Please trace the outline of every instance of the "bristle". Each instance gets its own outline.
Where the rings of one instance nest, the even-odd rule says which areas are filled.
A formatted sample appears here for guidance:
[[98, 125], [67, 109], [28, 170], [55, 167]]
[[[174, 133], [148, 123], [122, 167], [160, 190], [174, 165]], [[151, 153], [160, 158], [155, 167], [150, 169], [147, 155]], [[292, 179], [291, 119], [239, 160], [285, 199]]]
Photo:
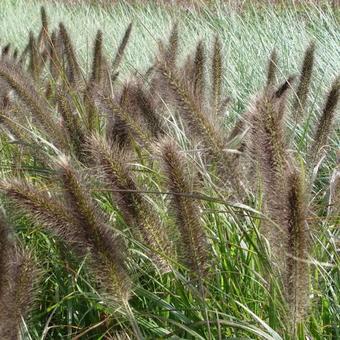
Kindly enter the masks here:
[[292, 85], [296, 77], [292, 75], [288, 77], [288, 78], [283, 84], [279, 86], [277, 90], [275, 91], [274, 96], [275, 98], [279, 99], [280, 106], [278, 104], [277, 115], [278, 120], [282, 120], [284, 116], [286, 109], [286, 98], [288, 91], [288, 90], [292, 89]]
[[130, 113], [126, 111], [122, 104], [124, 100], [120, 103], [114, 102], [116, 101], [111, 98], [104, 99], [106, 103], [110, 109], [113, 116], [113, 122], [114, 122], [111, 126], [111, 131], [108, 131], [108, 134], [113, 141], [115, 140], [117, 129], [117, 123], [119, 123], [119, 127], [123, 128], [123, 132], [125, 133], [127, 132], [133, 136], [140, 144], [149, 149], [151, 149], [151, 145], [153, 138], [149, 131], [144, 128]]
[[230, 184], [237, 193], [237, 197], [243, 195], [244, 191], [240, 182], [238, 166], [234, 159], [234, 155], [230, 154], [225, 150], [226, 146], [226, 140], [218, 124], [215, 123], [212, 116], [207, 115], [206, 112], [202, 111], [188, 89], [174, 72], [170, 70], [163, 64], [159, 64], [158, 69], [163, 78], [167, 83], [175, 99], [179, 111], [187, 125], [187, 130], [194, 138], [198, 138], [202, 143], [206, 149], [205, 154], [208, 158], [209, 162], [215, 165], [219, 184], [226, 185], [226, 183]]
[[79, 229], [81, 229], [86, 240], [91, 247], [90, 251], [93, 261], [91, 268], [95, 273], [108, 294], [109, 294], [113, 301], [125, 301], [129, 300], [131, 283], [125, 268], [124, 252], [123, 247], [118, 238], [109, 226], [100, 209], [84, 187], [79, 176], [74, 168], [71, 166], [66, 158], [60, 158], [58, 164], [61, 181], [64, 190], [64, 194], [67, 204], [70, 209]]
[[287, 243], [287, 219], [286, 215], [287, 207], [287, 177], [286, 175], [288, 158], [285, 146], [284, 132], [282, 120], [278, 118], [282, 106], [281, 99], [276, 99], [272, 94], [271, 90], [267, 91], [258, 99], [251, 113], [250, 119], [251, 123], [251, 131], [250, 135], [251, 141], [251, 157], [257, 164], [260, 174], [260, 178], [264, 185], [265, 207], [268, 216], [276, 225], [274, 227], [271, 222], [262, 224], [262, 233], [269, 243], [273, 254], [274, 261], [278, 264], [277, 268], [282, 274], [285, 270], [285, 260], [281, 253], [286, 249]]
[[74, 151], [80, 161], [83, 160], [84, 155], [83, 150], [83, 144], [85, 140], [85, 135], [81, 123], [77, 114], [73, 112], [71, 104], [71, 100], [66, 94], [61, 91], [57, 93], [58, 110], [61, 115], [65, 127], [67, 132]]
[[288, 234], [289, 234], [287, 254], [287, 271], [285, 274], [286, 296], [289, 306], [289, 317], [294, 328], [296, 324], [303, 321], [306, 313], [308, 303], [309, 283], [309, 266], [308, 261], [309, 239], [309, 233], [307, 225], [305, 200], [301, 177], [299, 171], [294, 169], [288, 179], [288, 219], [289, 223]]
[[145, 124], [152, 135], [156, 138], [163, 132], [162, 124], [159, 116], [155, 109], [155, 106], [151, 94], [142, 88], [142, 84], [135, 84], [131, 82], [127, 84], [124, 88], [121, 101], [121, 105], [133, 116], [134, 115], [140, 116], [140, 117]]
[[103, 37], [102, 31], [98, 30], [95, 40], [92, 68], [91, 78], [91, 82], [98, 84], [99, 84], [102, 78], [103, 67], [102, 62], [103, 64], [102, 46], [103, 42]]
[[40, 12], [41, 14], [41, 22], [42, 26], [37, 40], [37, 46], [39, 51], [44, 50], [42, 49], [46, 48], [48, 37], [48, 20], [46, 11], [44, 7], [45, 6], [41, 6]]
[[313, 139], [313, 143], [310, 148], [309, 154], [309, 158], [311, 162], [311, 166], [314, 166], [318, 156], [320, 155], [320, 151], [327, 143], [328, 138], [331, 133], [331, 129], [335, 116], [336, 108], [339, 100], [340, 92], [340, 77], [335, 79], [329, 92], [321, 115], [318, 121], [314, 134]]
[[126, 156], [126, 152], [114, 146], [110, 146], [104, 139], [97, 136], [90, 138], [89, 144], [92, 155], [96, 160], [108, 183], [112, 189], [112, 194], [117, 205], [122, 213], [126, 223], [133, 227], [138, 233], [144, 243], [151, 248], [151, 257], [162, 272], [166, 272], [170, 269], [168, 260], [172, 255], [170, 242], [161, 221], [152, 207], [144, 198], [141, 193], [143, 191], [137, 186], [136, 182], [127, 166]]
[[11, 44], [9, 43], [3, 47], [2, 50], [2, 56], [1, 54], [2, 58], [7, 57], [10, 51]]
[[221, 51], [221, 44], [219, 39], [217, 35], [215, 38], [212, 65], [212, 106], [215, 113], [218, 113], [220, 108], [221, 103], [222, 87], [222, 77], [223, 71], [222, 67], [223, 67], [222, 63], [223, 63]]
[[244, 131], [244, 126], [245, 124], [242, 118], [239, 118], [234, 125], [234, 126], [228, 136], [227, 140], [228, 142], [232, 141], [235, 137], [242, 133], [243, 129]]
[[151, 94], [147, 93], [140, 87], [138, 87], [136, 95], [136, 100], [140, 109], [142, 116], [144, 117], [149, 129], [153, 135], [153, 136], [157, 137], [163, 133], [163, 125], [157, 112], [156, 113], [156, 108], [152, 100]]
[[205, 50], [202, 40], [197, 46], [194, 60], [193, 75], [193, 93], [194, 97], [198, 104], [201, 109], [203, 109], [205, 101], [205, 88], [206, 84], [205, 73], [205, 65], [206, 61]]
[[162, 53], [162, 49], [164, 50], [164, 61], [168, 68], [174, 68], [176, 65], [176, 61], [178, 56], [179, 42], [178, 25], [179, 24], [175, 23], [172, 28], [169, 39], [168, 46], [160, 49]]
[[16, 250], [16, 254], [10, 260], [9, 266], [10, 274], [7, 290], [0, 302], [0, 335], [1, 339], [20, 339], [22, 323], [23, 318], [26, 318], [29, 312], [33, 307], [32, 303], [35, 295], [34, 284], [37, 279], [38, 273], [29, 253], [18, 250]]
[[42, 27], [46, 29], [44, 30], [47, 30], [48, 26], [47, 14], [44, 6], [41, 6], [40, 13], [41, 11], [41, 17]]
[[122, 40], [120, 44], [114, 59], [112, 65], [112, 72], [116, 72], [121, 62], [124, 55], [125, 50], [129, 40], [132, 28], [132, 24], [131, 22], [126, 30]]
[[126, 151], [121, 149], [114, 145], [110, 146], [104, 139], [94, 135], [89, 141], [90, 151], [96, 162], [100, 166], [112, 188], [114, 189], [112, 193], [120, 210], [124, 214], [124, 218], [128, 224], [133, 224], [137, 212], [135, 211], [134, 200], [141, 195], [138, 193], [134, 194], [133, 192], [138, 190], [135, 182], [131, 175], [130, 171], [127, 166], [126, 155]]
[[99, 85], [95, 83], [95, 81], [91, 79], [88, 84], [85, 90], [84, 97], [84, 106], [86, 114], [87, 126], [87, 130], [89, 134], [91, 134], [98, 130], [99, 124], [100, 119], [97, 108], [96, 101], [96, 97], [97, 97], [100, 90], [100, 89]]
[[161, 158], [167, 179], [168, 191], [171, 192], [172, 207], [177, 221], [177, 227], [180, 231], [181, 243], [181, 251], [183, 255], [183, 259], [185, 263], [191, 271], [190, 275], [195, 280], [201, 280], [207, 273], [209, 264], [208, 255], [208, 242], [202, 224], [200, 220], [199, 205], [193, 198], [185, 196], [191, 193], [192, 190], [184, 164], [186, 164], [186, 160], [181, 156], [179, 150], [173, 141], [169, 140], [164, 140], [161, 144]]
[[189, 127], [190, 132], [199, 137], [204, 138], [206, 145], [214, 149], [224, 149], [224, 144], [219, 137], [220, 137], [211, 121], [200, 110], [195, 100], [191, 95], [188, 90], [180, 80], [176, 74], [167, 68], [165, 64], [159, 64], [159, 73], [164, 77], [175, 96], [179, 108]]
[[22, 65], [25, 63], [27, 56], [29, 53], [30, 46], [30, 42], [28, 42], [20, 56], [19, 60], [19, 64]]
[[30, 31], [29, 38], [29, 44], [30, 48], [29, 49], [30, 56], [29, 71], [34, 79], [36, 82], [39, 78], [40, 72], [40, 62], [41, 62], [35, 37], [32, 31]]
[[60, 40], [60, 36], [57, 31], [53, 31], [49, 42], [49, 49], [50, 65], [49, 70], [50, 68], [50, 73], [54, 82], [56, 82], [61, 74], [62, 70], [62, 57], [60, 52], [62, 44]]
[[58, 202], [58, 200], [53, 196], [49, 195], [47, 191], [33, 185], [26, 181], [13, 178], [0, 181], [0, 191], [4, 192], [9, 199], [14, 203], [16, 208], [20, 211], [22, 211], [35, 221], [41, 224], [55, 235], [62, 237], [66, 235], [71, 239], [73, 239], [73, 228], [68, 227], [75, 224], [74, 219], [68, 208]]
[[68, 65], [67, 72], [68, 81], [71, 86], [73, 86], [77, 85], [77, 83], [81, 78], [81, 70], [79, 65], [77, 59], [72, 42], [66, 29], [63, 23], [59, 23], [59, 30], [61, 39], [63, 43], [65, 53]]
[[33, 298], [34, 296], [33, 285], [37, 277], [37, 271], [31, 257], [30, 253], [21, 249], [15, 245], [13, 232], [6, 223], [2, 215], [0, 221], [0, 274], [0, 339], [21, 339], [20, 332], [23, 318], [26, 318], [28, 313], [32, 307]]
[[[0, 217], [0, 305], [3, 297], [7, 288], [8, 265], [13, 254], [14, 250], [14, 237], [13, 232], [5, 220], [5, 219], [1, 210]], [[0, 330], [3, 325], [1, 321], [0, 326]]]
[[182, 78], [187, 80], [188, 84], [192, 84], [193, 71], [194, 65], [193, 56], [190, 52], [190, 54], [188, 54], [183, 65], [180, 69], [179, 72], [182, 76]]
[[306, 105], [310, 88], [311, 78], [314, 64], [315, 44], [311, 43], [305, 51], [303, 63], [300, 75], [298, 87], [296, 93], [296, 99], [293, 106], [295, 114], [297, 121], [301, 120], [304, 113], [306, 109]]
[[44, 102], [40, 95], [38, 94], [33, 85], [24, 75], [15, 68], [10, 66], [5, 63], [0, 63], [0, 77], [6, 80], [11, 87], [16, 91], [18, 95], [26, 104], [31, 110], [33, 115], [48, 134], [51, 139], [55, 142], [57, 146], [67, 150], [67, 147], [65, 143], [64, 136], [60, 128], [53, 119], [52, 115], [48, 111], [48, 104]]
[[266, 86], [268, 87], [274, 85], [276, 80], [276, 76], [277, 64], [278, 63], [276, 50], [274, 49], [271, 54], [270, 57], [268, 64], [267, 71], [267, 77]]

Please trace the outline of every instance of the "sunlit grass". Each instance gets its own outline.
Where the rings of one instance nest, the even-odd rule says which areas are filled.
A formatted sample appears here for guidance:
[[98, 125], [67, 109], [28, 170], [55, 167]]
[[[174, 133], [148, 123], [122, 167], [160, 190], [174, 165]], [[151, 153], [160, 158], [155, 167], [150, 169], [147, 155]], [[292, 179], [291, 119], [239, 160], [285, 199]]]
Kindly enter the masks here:
[[[60, 338], [103, 339], [108, 335], [124, 338], [125, 331], [133, 338], [131, 324], [148, 339], [162, 338], [207, 339], [242, 338], [274, 339], [289, 338], [284, 309], [284, 304], [259, 234], [259, 225], [264, 217], [260, 212], [263, 202], [260, 192], [249, 207], [223, 200], [223, 191], [210, 183], [206, 173], [204, 193], [206, 199], [202, 199], [202, 219], [212, 248], [213, 260], [211, 277], [202, 278], [207, 288], [203, 298], [194, 283], [177, 270], [163, 275], [154, 271], [153, 265], [145, 255], [145, 247], [132, 238], [129, 230], [116, 206], [112, 205], [107, 193], [91, 188], [103, 211], [107, 213], [129, 245], [130, 263], [136, 285], [131, 303], [131, 313], [120, 306], [108, 307], [86, 271], [84, 263], [76, 260], [68, 249], [45, 231], [22, 217], [13, 219], [18, 234], [28, 248], [32, 249], [44, 272], [43, 280], [37, 293], [37, 305], [27, 326], [27, 337], [33, 339], [56, 339]], [[304, 50], [312, 40], [316, 43], [316, 61], [307, 115], [311, 117], [297, 132], [293, 117], [288, 118], [289, 136], [298, 136], [289, 146], [296, 151], [302, 168], [307, 172], [308, 164], [304, 163], [306, 148], [311, 140], [312, 127], [331, 83], [340, 70], [340, 48], [339, 15], [329, 6], [322, 9], [312, 5], [296, 9], [264, 8], [261, 12], [251, 8], [238, 12], [222, 4], [197, 12], [174, 7], [169, 9], [153, 5], [134, 6], [121, 3], [111, 8], [95, 6], [69, 7], [62, 5], [45, 4], [51, 27], [56, 27], [61, 20], [70, 31], [86, 75], [91, 64], [93, 38], [99, 28], [103, 31], [106, 54], [113, 56], [128, 24], [133, 21], [133, 30], [122, 67], [120, 81], [126, 79], [135, 72], [145, 72], [154, 60], [158, 39], [168, 38], [173, 22], [179, 22], [181, 57], [193, 51], [199, 38], [212, 47], [214, 35], [218, 34], [222, 43], [225, 62], [225, 94], [231, 95], [232, 103], [226, 115], [226, 123], [231, 125], [238, 115], [244, 112], [265, 81], [266, 64], [273, 47], [278, 51], [280, 83], [287, 75], [299, 73]], [[334, 133], [330, 143], [330, 152], [322, 167], [321, 172], [307, 200], [318, 214], [309, 218], [313, 244], [309, 316], [297, 335], [301, 340], [306, 337], [331, 339], [339, 337], [339, 258], [334, 238], [339, 218], [325, 220], [328, 182], [335, 165], [335, 152], [340, 146], [339, 134]], [[24, 48], [29, 30], [37, 32], [40, 27], [39, 13], [41, 2], [7, 1], [0, 2], [1, 44], [11, 42], [14, 47]], [[152, 164], [137, 155], [133, 162], [140, 182], [151, 190], [146, 196], [162, 220], [172, 225], [166, 210], [168, 198], [164, 193], [164, 175]], [[174, 113], [169, 111], [167, 118], [173, 134], [181, 143], [189, 159], [196, 163], [197, 169], [204, 169], [199, 158], [191, 155], [186, 138]], [[12, 147], [5, 140], [2, 144], [2, 173], [6, 176], [13, 161]], [[33, 163], [30, 177], [39, 181]], [[267, 284], [273, 280], [273, 287]]]

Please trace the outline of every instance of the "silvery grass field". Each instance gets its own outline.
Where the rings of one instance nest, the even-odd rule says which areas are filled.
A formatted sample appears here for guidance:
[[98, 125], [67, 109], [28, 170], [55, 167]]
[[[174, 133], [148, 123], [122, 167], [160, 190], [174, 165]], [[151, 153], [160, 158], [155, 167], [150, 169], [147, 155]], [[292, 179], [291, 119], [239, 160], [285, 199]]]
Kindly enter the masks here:
[[340, 5], [335, 1], [225, 1], [62, 1], [4, 0], [0, 3], [0, 204], [0, 340], [33, 339], [340, 339], [340, 126], [339, 122], [340, 68]]

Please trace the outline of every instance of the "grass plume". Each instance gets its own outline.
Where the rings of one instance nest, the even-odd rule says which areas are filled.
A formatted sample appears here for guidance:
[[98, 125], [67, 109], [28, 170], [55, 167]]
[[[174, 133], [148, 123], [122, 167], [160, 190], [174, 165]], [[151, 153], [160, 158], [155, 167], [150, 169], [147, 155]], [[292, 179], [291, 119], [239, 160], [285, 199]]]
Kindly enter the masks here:
[[174, 68], [176, 65], [176, 61], [178, 56], [179, 44], [179, 38], [178, 25], [179, 24], [175, 23], [172, 28], [169, 39], [168, 45], [165, 50], [164, 53], [164, 61], [168, 68]]
[[287, 248], [288, 237], [287, 230], [287, 219], [286, 215], [287, 211], [287, 163], [288, 157], [285, 146], [284, 131], [280, 117], [281, 104], [281, 99], [277, 99], [271, 90], [267, 89], [257, 100], [251, 112], [251, 130], [250, 137], [252, 145], [250, 156], [256, 160], [260, 175], [264, 188], [265, 209], [270, 219], [277, 225], [273, 226], [271, 222], [265, 223], [262, 227], [262, 232], [272, 249], [274, 259], [278, 262], [278, 269], [285, 273], [285, 261], [282, 254]]
[[212, 106], [215, 113], [218, 113], [219, 109], [221, 105], [222, 87], [223, 64], [222, 54], [221, 49], [221, 44], [220, 40], [218, 36], [215, 37], [212, 64]]
[[121, 42], [119, 46], [114, 59], [112, 63], [112, 73], [114, 74], [117, 70], [123, 58], [125, 50], [127, 46], [131, 33], [132, 27], [132, 23], [130, 23], [127, 28], [125, 32]]
[[297, 324], [302, 322], [306, 316], [309, 294], [309, 262], [308, 253], [310, 245], [310, 239], [306, 216], [306, 201], [300, 172], [294, 168], [288, 179], [288, 208], [289, 224], [288, 231], [289, 235], [288, 246], [287, 270], [286, 277], [286, 292], [289, 308], [289, 317], [292, 322], [292, 326], [295, 328]]
[[293, 106], [295, 115], [297, 120], [301, 120], [303, 113], [306, 109], [306, 105], [308, 97], [314, 64], [315, 44], [311, 43], [306, 50], [305, 53], [300, 75], [298, 87], [296, 93], [296, 98]]
[[203, 104], [205, 100], [205, 89], [206, 85], [205, 72], [205, 67], [206, 59], [204, 45], [202, 41], [200, 41], [197, 46], [194, 60], [193, 75], [193, 95], [195, 99], [199, 105], [200, 108], [203, 109]]
[[311, 161], [311, 166], [314, 166], [321, 149], [327, 144], [327, 141], [331, 133], [331, 129], [335, 116], [337, 105], [339, 100], [340, 90], [340, 76], [334, 80], [334, 81], [328, 94], [323, 108], [322, 113], [318, 120], [314, 134], [313, 138], [313, 142], [310, 148], [309, 157]]
[[60, 22], [59, 27], [59, 32], [63, 46], [67, 62], [67, 69], [66, 73], [68, 81], [70, 86], [76, 86], [79, 81], [80, 81], [81, 77], [81, 71], [74, 49], [74, 47], [67, 30], [64, 24]]
[[130, 293], [131, 283], [125, 268], [125, 262], [123, 246], [117, 236], [109, 225], [101, 211], [95, 202], [84, 187], [78, 174], [65, 157], [58, 160], [61, 181], [64, 191], [64, 197], [78, 228], [83, 234], [83, 238], [87, 240], [92, 262], [91, 267], [101, 284], [112, 299], [125, 302], [129, 299]]
[[29, 78], [28, 78], [16, 68], [6, 63], [2, 62], [0, 65], [0, 77], [6, 80], [11, 87], [15, 90], [22, 101], [31, 109], [33, 117], [36, 118], [39, 123], [54, 142], [55, 142], [57, 147], [61, 147], [63, 149], [67, 149], [65, 142], [64, 136], [60, 128], [54, 120], [48, 108], [48, 105], [37, 92]]
[[83, 151], [85, 139], [85, 133], [79, 117], [77, 112], [74, 112], [72, 100], [68, 95], [59, 90], [57, 96], [58, 110], [63, 120], [63, 125], [67, 132], [73, 150], [79, 160], [83, 160], [85, 155], [84, 155]]
[[275, 84], [276, 76], [277, 64], [278, 66], [277, 53], [275, 49], [274, 49], [271, 54], [269, 60], [267, 68], [267, 78], [266, 85], [267, 87], [272, 85]]
[[186, 163], [179, 150], [173, 141], [165, 139], [161, 143], [160, 149], [161, 151], [161, 158], [166, 176], [168, 189], [171, 194], [172, 207], [177, 223], [177, 227], [180, 231], [181, 243], [181, 250], [184, 262], [190, 270], [192, 276], [195, 280], [203, 278], [207, 272], [209, 263], [208, 256], [208, 243], [202, 223], [200, 219], [199, 205], [190, 197], [180, 194], [188, 194], [193, 191], [189, 183], [187, 171], [184, 167]]
[[169, 271], [169, 260], [171, 257], [171, 244], [163, 224], [150, 204], [143, 196], [142, 191], [139, 187], [127, 166], [126, 152], [115, 146], [111, 146], [102, 138], [95, 136], [90, 139], [89, 143], [92, 156], [96, 159], [96, 161], [105, 177], [108, 184], [112, 189], [112, 194], [117, 205], [122, 213], [125, 220], [141, 237], [143, 242], [152, 249], [151, 256], [152, 258], [162, 271]]
[[1, 339], [20, 339], [22, 331], [22, 319], [26, 318], [28, 313], [32, 307], [32, 302], [34, 295], [33, 285], [37, 277], [37, 272], [30, 253], [22, 249], [15, 244], [13, 231], [7, 224], [3, 216], [0, 216], [0, 270], [1, 274], [0, 281], [0, 335]]

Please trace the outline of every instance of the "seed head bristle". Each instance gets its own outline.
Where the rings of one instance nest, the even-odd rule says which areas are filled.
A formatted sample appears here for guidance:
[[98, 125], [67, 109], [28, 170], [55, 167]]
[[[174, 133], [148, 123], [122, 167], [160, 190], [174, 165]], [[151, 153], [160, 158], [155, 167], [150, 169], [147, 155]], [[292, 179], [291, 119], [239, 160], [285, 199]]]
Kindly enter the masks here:
[[312, 73], [314, 64], [315, 44], [312, 42], [305, 51], [304, 58], [300, 75], [298, 87], [296, 93], [296, 98], [293, 107], [295, 112], [296, 118], [299, 122], [302, 118], [303, 114], [306, 109], [306, 105], [310, 88]]
[[74, 232], [72, 232], [75, 222], [68, 208], [58, 202], [57, 198], [49, 194], [46, 188], [42, 188], [33, 185], [27, 181], [15, 178], [12, 178], [0, 181], [0, 189], [14, 204], [18, 211], [22, 211], [30, 217], [34, 221], [41, 225], [55, 235], [62, 237], [66, 237], [72, 241]]
[[162, 123], [154, 105], [152, 96], [143, 88], [141, 83], [137, 83], [129, 82], [124, 88], [124, 95], [122, 95], [122, 105], [132, 116], [134, 115], [139, 116], [150, 132], [156, 139], [163, 131]]
[[181, 252], [185, 263], [191, 271], [191, 275], [194, 280], [200, 280], [207, 274], [209, 262], [208, 255], [208, 243], [203, 226], [200, 220], [199, 204], [191, 197], [186, 196], [193, 192], [184, 164], [186, 163], [174, 141], [166, 139], [160, 143], [161, 159], [166, 176], [168, 189], [171, 194], [172, 207], [177, 223], [177, 227], [180, 231], [181, 243]]
[[218, 116], [222, 116], [225, 115], [226, 110], [232, 99], [228, 96], [226, 96], [221, 102], [217, 110], [217, 114]]
[[19, 52], [18, 48], [15, 48], [14, 53], [13, 51], [13, 56], [12, 57], [14, 61], [17, 61], [18, 56]]
[[22, 319], [27, 317], [28, 313], [32, 307], [34, 292], [33, 286], [38, 277], [38, 273], [35, 266], [30, 253], [17, 246], [14, 239], [13, 230], [7, 224], [3, 216], [0, 217], [0, 282], [0, 339], [17, 339], [21, 338], [21, 333]]
[[172, 257], [172, 247], [165, 229], [153, 208], [143, 196], [140, 192], [144, 192], [138, 186], [136, 181], [127, 165], [127, 155], [125, 151], [115, 146], [111, 146], [102, 138], [98, 136], [93, 136], [89, 141], [90, 151], [109, 185], [112, 189], [112, 194], [115, 202], [122, 213], [125, 221], [135, 230], [145, 244], [151, 249], [150, 256], [162, 272], [170, 271], [168, 259]]
[[165, 48], [163, 44], [163, 48], [160, 49], [162, 53], [162, 49], [163, 50], [164, 56], [164, 61], [168, 68], [174, 68], [176, 65], [176, 61], [178, 56], [179, 42], [178, 24], [176, 23], [175, 23], [172, 28], [169, 39], [168, 46]]
[[64, 92], [60, 90], [57, 95], [58, 110], [63, 120], [64, 127], [65, 127], [74, 151], [78, 159], [81, 160], [84, 158], [83, 147], [85, 140], [85, 134], [78, 115], [77, 112], [74, 112], [71, 99]]
[[40, 10], [41, 18], [41, 22], [42, 26], [40, 32], [38, 36], [37, 43], [38, 50], [40, 51], [44, 50], [47, 46], [48, 38], [49, 40], [48, 34], [49, 30], [48, 29], [48, 20], [46, 11], [44, 6], [41, 6]]
[[309, 158], [311, 162], [311, 166], [314, 166], [317, 159], [320, 154], [320, 150], [327, 144], [327, 141], [331, 133], [331, 129], [335, 116], [337, 105], [339, 100], [340, 92], [340, 76], [334, 81], [326, 99], [321, 115], [317, 123], [313, 138], [313, 143], [310, 148]]
[[287, 254], [287, 267], [285, 275], [285, 285], [286, 297], [288, 302], [291, 322], [293, 327], [298, 323], [304, 320], [306, 313], [308, 303], [309, 281], [309, 273], [308, 254], [310, 242], [306, 218], [306, 210], [304, 192], [301, 176], [298, 170], [294, 169], [288, 177], [288, 234], [289, 234]]
[[276, 73], [278, 62], [277, 53], [275, 49], [274, 49], [271, 54], [269, 60], [267, 68], [267, 79], [266, 86], [268, 87], [275, 84], [276, 78]]
[[212, 116], [201, 110], [197, 102], [191, 93], [189, 89], [174, 71], [169, 70], [164, 64], [160, 63], [158, 69], [160, 74], [166, 82], [174, 98], [180, 113], [187, 125], [187, 130], [190, 135], [200, 140], [206, 149], [205, 154], [210, 162], [216, 166], [218, 181], [225, 186], [228, 182], [236, 191], [238, 196], [243, 195], [244, 190], [241, 183], [238, 175], [237, 164], [234, 160], [234, 156], [226, 152], [226, 139], [216, 121], [216, 115]]
[[212, 106], [215, 113], [218, 113], [221, 103], [222, 87], [223, 63], [221, 51], [221, 44], [219, 39], [217, 35], [215, 38], [213, 55], [212, 66]]
[[296, 77], [295, 75], [292, 75], [288, 77], [288, 78], [284, 83], [280, 85], [276, 91], [275, 90], [274, 96], [279, 99], [279, 103], [277, 111], [277, 117], [279, 120], [283, 119], [286, 109], [286, 98], [288, 91], [292, 88], [292, 84], [293, 84]]
[[98, 30], [95, 40], [93, 58], [91, 77], [91, 82], [98, 84], [100, 83], [102, 79], [103, 67], [103, 54], [102, 50], [103, 46], [103, 36], [102, 31]]
[[57, 165], [59, 169], [61, 182], [64, 190], [64, 197], [71, 212], [78, 228], [83, 234], [83, 238], [87, 240], [92, 263], [90, 265], [91, 270], [93, 271], [106, 291], [114, 301], [128, 301], [130, 294], [131, 283], [125, 267], [125, 253], [123, 246], [111, 227], [109, 227], [108, 222], [100, 209], [85, 188], [78, 173], [70, 164], [67, 158], [63, 157], [58, 160]]
[[11, 44], [9, 43], [2, 48], [2, 52], [1, 57], [3, 58], [7, 56], [8, 56], [9, 52], [10, 52]]
[[6, 80], [10, 86], [14, 89], [20, 98], [31, 110], [33, 117], [35, 117], [39, 123], [48, 135], [51, 140], [55, 142], [57, 147], [61, 147], [62, 149], [67, 150], [67, 148], [62, 130], [61, 129], [54, 120], [48, 109], [48, 105], [37, 92], [33, 84], [19, 69], [4, 62], [0, 62], [0, 77]]
[[112, 64], [112, 73], [116, 72], [123, 58], [125, 50], [127, 46], [130, 36], [132, 28], [132, 23], [130, 23], [127, 28], [124, 35], [122, 40], [119, 46], [116, 54]]
[[[110, 110], [112, 117], [112, 122], [109, 126], [110, 131], [109, 129], [108, 133], [109, 137], [112, 141], [116, 141], [117, 136], [119, 144], [126, 145], [126, 136], [132, 135], [139, 143], [148, 149], [151, 149], [151, 145], [153, 140], [151, 133], [143, 126], [139, 123], [137, 117], [133, 117], [124, 107], [125, 97], [127, 95], [126, 88], [124, 88], [122, 93], [120, 102], [118, 103], [115, 99], [111, 98], [103, 98]], [[119, 133], [123, 133], [123, 135], [119, 135]]]
[[[249, 118], [251, 125], [250, 135], [251, 151], [250, 155], [255, 162], [259, 170], [260, 178], [263, 183], [263, 187], [265, 204], [265, 211], [272, 222], [264, 222], [262, 226], [262, 233], [269, 242], [272, 252], [274, 261], [278, 263], [277, 267], [282, 274], [285, 270], [285, 260], [281, 253], [287, 248], [287, 219], [286, 215], [287, 207], [287, 164], [288, 158], [285, 146], [283, 123], [279, 117], [282, 106], [281, 100], [272, 95], [272, 90], [267, 89], [263, 95], [257, 100]], [[274, 227], [272, 221], [276, 224]]]
[[36, 81], [39, 79], [40, 73], [41, 62], [37, 45], [36, 40], [32, 31], [30, 31], [29, 36], [29, 46], [30, 46], [29, 50], [30, 56], [29, 71], [31, 74], [34, 80]]
[[62, 58], [61, 51], [62, 43], [60, 33], [59, 35], [57, 31], [53, 31], [51, 35], [51, 37], [49, 41], [49, 53], [50, 63], [49, 67], [51, 76], [55, 84], [62, 72]]
[[61, 41], [62, 41], [67, 62], [67, 70], [66, 74], [68, 79], [69, 84], [72, 86], [76, 86], [79, 81], [81, 78], [81, 70], [79, 65], [77, 59], [74, 49], [73, 44], [66, 29], [66, 28], [63, 23], [59, 23], [59, 30]]
[[204, 45], [202, 41], [200, 41], [197, 46], [194, 60], [193, 73], [193, 95], [198, 104], [201, 110], [203, 109], [205, 101], [205, 89], [206, 85], [205, 72], [205, 68], [206, 58]]

